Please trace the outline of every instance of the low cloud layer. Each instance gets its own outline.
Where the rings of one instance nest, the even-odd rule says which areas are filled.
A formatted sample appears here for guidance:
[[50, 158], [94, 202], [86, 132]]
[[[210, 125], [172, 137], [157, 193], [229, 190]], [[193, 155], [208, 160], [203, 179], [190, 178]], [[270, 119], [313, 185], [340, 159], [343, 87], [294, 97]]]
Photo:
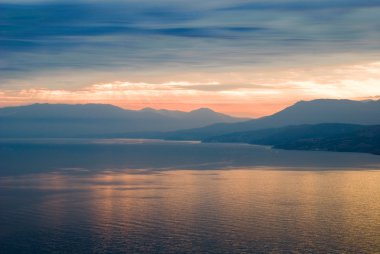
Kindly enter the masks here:
[[[0, 90], [0, 105], [15, 105], [39, 102], [62, 103], [109, 103], [132, 109], [140, 109], [146, 107], [187, 110], [191, 110], [201, 107], [209, 107], [215, 110], [239, 116], [264, 116], [282, 109], [298, 100], [324, 98], [349, 98], [361, 100], [379, 98], [373, 95], [380, 94], [380, 62], [363, 65], [348, 65], [337, 68], [326, 67], [303, 69], [289, 69], [275, 73], [265, 72], [252, 78], [252, 82], [242, 80], [234, 84], [227, 82], [231, 80], [239, 80], [239, 73], [234, 73], [224, 76], [215, 77], [215, 81], [209, 82], [182, 81], [160, 82], [141, 82], [117, 81], [102, 83], [97, 83], [80, 88], [71, 88], [61, 89], [39, 86], [13, 88]], [[247, 73], [240, 73], [242, 77], [247, 77]]]

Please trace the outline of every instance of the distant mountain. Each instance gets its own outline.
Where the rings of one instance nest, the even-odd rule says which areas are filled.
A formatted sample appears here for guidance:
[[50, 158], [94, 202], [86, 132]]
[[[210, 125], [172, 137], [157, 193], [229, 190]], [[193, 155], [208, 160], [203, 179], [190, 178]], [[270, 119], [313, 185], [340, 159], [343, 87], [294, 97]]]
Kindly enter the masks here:
[[112, 105], [102, 104], [80, 104], [76, 105], [60, 104], [35, 104], [26, 106], [0, 108], [0, 137], [84, 137], [107, 136], [119, 137], [131, 133], [153, 132], [172, 131], [187, 128], [195, 128], [221, 122], [231, 123], [246, 120], [229, 116], [204, 108], [188, 112], [164, 110], [156, 110], [147, 108], [139, 111], [131, 110], [126, 110]]
[[267, 145], [279, 144], [286, 143], [301, 139], [310, 139], [334, 137], [338, 136], [342, 134], [352, 133], [358, 130], [361, 130], [366, 127], [362, 125], [340, 124], [319, 124], [315, 125], [301, 125], [264, 129], [254, 131], [230, 133], [218, 136], [209, 137], [202, 140], [204, 142], [213, 142], [236, 143], [243, 143]]
[[275, 148], [293, 150], [319, 150], [328, 151], [351, 152], [358, 152], [380, 154], [380, 125], [369, 126], [361, 125], [339, 124], [319, 124], [317, 125], [308, 125], [292, 126], [268, 129], [246, 132], [242, 132], [232, 133], [224, 135], [206, 138], [202, 142], [211, 142], [244, 143], [260, 145], [269, 145]]
[[250, 131], [271, 128], [275, 128], [293, 125], [329, 123], [342, 123], [349, 124], [372, 125], [380, 124], [380, 100], [376, 101], [364, 101], [342, 100], [320, 99], [311, 101], [301, 101], [281, 111], [270, 116], [238, 123], [220, 123], [200, 128], [183, 130], [173, 132], [165, 134], [164, 137], [168, 139], [189, 139], [198, 140], [213, 136], [236, 132]]

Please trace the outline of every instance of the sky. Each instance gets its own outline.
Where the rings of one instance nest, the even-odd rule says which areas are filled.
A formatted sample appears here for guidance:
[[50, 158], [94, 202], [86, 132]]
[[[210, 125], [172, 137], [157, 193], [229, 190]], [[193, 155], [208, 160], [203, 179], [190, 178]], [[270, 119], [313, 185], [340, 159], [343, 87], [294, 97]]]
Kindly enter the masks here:
[[259, 117], [273, 113], [300, 100], [310, 100], [320, 98], [353, 99], [357, 100], [380, 99], [380, 0], [238, 0], [124, 0], [78, 0], [74, 1], [0, 0], [0, 107], [36, 103], [108, 103], [130, 109], [139, 109], [147, 107], [183, 110], [187, 111], [202, 107], [208, 107], [217, 111], [238, 116]]

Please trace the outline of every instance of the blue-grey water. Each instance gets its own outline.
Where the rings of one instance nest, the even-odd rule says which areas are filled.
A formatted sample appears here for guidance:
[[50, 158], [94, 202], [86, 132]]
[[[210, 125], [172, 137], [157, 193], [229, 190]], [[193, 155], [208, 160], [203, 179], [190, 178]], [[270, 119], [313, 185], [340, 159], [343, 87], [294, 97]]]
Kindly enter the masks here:
[[136, 140], [85, 140], [54, 139], [50, 140], [0, 140], [0, 253], [339, 253], [380, 253], [380, 165], [380, 156], [366, 154], [292, 151], [273, 150], [267, 147], [232, 144], [202, 144], [194, 142], [171, 142]]

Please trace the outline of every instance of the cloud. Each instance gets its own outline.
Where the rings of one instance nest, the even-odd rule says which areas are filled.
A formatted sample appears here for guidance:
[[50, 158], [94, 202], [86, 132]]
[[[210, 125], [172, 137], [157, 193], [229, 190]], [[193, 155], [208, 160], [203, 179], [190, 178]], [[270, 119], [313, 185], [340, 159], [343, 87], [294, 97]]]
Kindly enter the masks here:
[[265, 85], [243, 84], [222, 84], [218, 82], [197, 83], [187, 82], [187, 81], [159, 83], [152, 83], [140, 82], [136, 83], [132, 82], [126, 82], [117, 81], [110, 83], [105, 83], [95, 84], [83, 89], [84, 91], [113, 93], [137, 91], [143, 92], [154, 91], [172, 91], [181, 92], [186, 91], [213, 92], [222, 92], [239, 90], [241, 89], [253, 91], [264, 90], [276, 90], [280, 87], [269, 86]]
[[[309, 97], [310, 90], [321, 96], [330, 97], [334, 94], [347, 97], [368, 95], [363, 88], [378, 94], [377, 74], [372, 76], [370, 70], [377, 73], [377, 68], [363, 63], [378, 61], [380, 54], [380, 36], [379, 1], [328, 0], [290, 0], [242, 1], [238, 0], [178, 1], [174, 0], [140, 1], [0, 1], [0, 85], [3, 101], [14, 104], [36, 101], [60, 101], [64, 97], [69, 101], [79, 101], [83, 98], [119, 103], [133, 99], [134, 103], [138, 103], [132, 96], [146, 103], [171, 97], [171, 103], [175, 103], [174, 99], [191, 104], [195, 101], [214, 99], [213, 103], [236, 104], [238, 100], [247, 104], [254, 100], [282, 104], [302, 97]], [[357, 68], [334, 73], [341, 64], [360, 63], [361, 68], [368, 68], [362, 76]], [[186, 82], [169, 82], [172, 80], [189, 80]], [[113, 80], [129, 80], [116, 84]], [[101, 84], [112, 85], [111, 90]]]
[[[25, 70], [47, 68], [84, 65], [97, 67], [94, 57], [121, 66], [129, 65], [133, 62], [149, 65], [151, 61], [175, 61], [189, 63], [200, 63], [210, 66], [218, 62], [219, 66], [256, 64], [269, 61], [275, 62], [277, 58], [294, 54], [371, 51], [378, 49], [380, 23], [375, 10], [379, 5], [378, 1], [363, 0], [363, 1], [342, 0], [318, 1], [280, 1], [276, 0], [243, 2], [237, 1], [218, 1], [186, 3], [179, 1], [165, 1], [159, 0], [154, 2], [146, 1], [142, 3], [131, 1], [116, 2], [94, 1], [59, 2], [53, 1], [46, 2], [32, 1], [14, 4], [6, 3], [0, 4], [0, 22], [2, 29], [0, 35], [0, 45], [1, 53], [8, 65], [0, 69], [5, 75], [9, 68]], [[337, 9], [351, 10], [349, 13], [320, 13], [315, 17], [302, 11], [328, 10], [332, 11]], [[34, 58], [35, 65], [23, 64], [21, 59], [29, 56]], [[219, 61], [223, 50], [227, 59], [231, 59], [231, 63]], [[365, 7], [371, 7], [372, 11], [360, 12]], [[184, 55], [184, 51], [191, 51], [192, 55]], [[74, 50], [77, 58], [69, 54]], [[59, 51], [60, 60], [55, 59]], [[288, 11], [297, 11], [297, 13], [288, 13]], [[166, 51], [165, 55], [159, 54]], [[245, 55], [249, 55], [249, 61]]]
[[282, 1], [278, 0], [270, 1], [251, 1], [242, 3], [234, 4], [228, 7], [222, 8], [222, 10], [254, 10], [261, 11], [265, 10], [278, 11], [321, 11], [328, 10], [326, 11], [343, 10], [349, 10], [363, 8], [374, 8], [380, 7], [380, 2], [376, 0], [363, 0], [359, 1], [355, 0], [301, 0], [297, 1], [291, 0]]
[[269, 86], [263, 85], [243, 84], [221, 84], [217, 82], [216, 83], [204, 84], [197, 84], [177, 85], [175, 87], [176, 89], [185, 90], [207, 91], [211, 91], [209, 92], [216, 91], [214, 92], [223, 91], [230, 91], [243, 89], [256, 90], [269, 90], [278, 89], [278, 87]]
[[[201, 75], [196, 75], [192, 81], [186, 80], [181, 80], [161, 82], [147, 81], [143, 82], [127, 81], [100, 82], [77, 88], [53, 88], [33, 85], [27, 88], [21, 86], [11, 89], [4, 88], [0, 89], [0, 105], [15, 105], [39, 102], [62, 103], [108, 103], [131, 109], [138, 109], [146, 107], [189, 110], [201, 107], [209, 107], [219, 111], [235, 115], [252, 116], [259, 116], [271, 114], [299, 100], [307, 100], [321, 98], [360, 99], [376, 99], [376, 95], [380, 94], [380, 62], [371, 63], [336, 66], [290, 68], [281, 70], [266, 70], [262, 73], [256, 72], [250, 76], [246, 73], [216, 73], [211, 81], [210, 76], [202, 77], [206, 80], [200, 83], [195, 80], [202, 80]], [[235, 79], [236, 83], [232, 83]]]
[[[128, 82], [114, 81], [116, 82], [95, 84], [77, 90], [38, 88], [34, 88], [14, 90], [0, 90], [0, 105], [12, 105], [29, 104], [37, 102], [58, 103], [108, 103], [131, 109], [139, 109], [149, 107], [182, 110], [192, 110], [201, 107], [208, 107], [220, 111], [232, 114], [247, 116], [252, 114], [249, 110], [242, 112], [243, 107], [252, 103], [251, 96], [265, 96], [277, 94], [276, 90], [270, 88], [252, 85], [252, 87], [241, 85], [221, 85], [222, 88], [218, 88], [218, 82], [211, 82], [202, 84], [189, 82], [185, 81], [160, 83]], [[200, 88], [203, 86], [208, 87], [212, 86], [220, 91], [216, 91]], [[275, 104], [265, 110], [271, 110], [278, 105]]]

